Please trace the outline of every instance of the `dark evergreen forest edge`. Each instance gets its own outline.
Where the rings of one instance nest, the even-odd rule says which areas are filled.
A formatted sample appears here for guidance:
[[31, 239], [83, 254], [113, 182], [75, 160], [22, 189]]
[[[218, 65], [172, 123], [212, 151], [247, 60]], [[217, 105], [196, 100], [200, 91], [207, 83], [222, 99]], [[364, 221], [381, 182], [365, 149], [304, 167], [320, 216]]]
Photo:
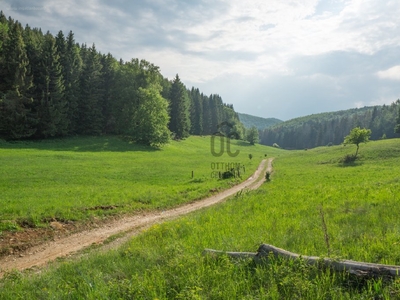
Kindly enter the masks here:
[[312, 148], [322, 146], [338, 145], [342, 143], [353, 127], [369, 128], [372, 132], [370, 140], [386, 139], [399, 137], [400, 129], [400, 99], [390, 105], [366, 107], [326, 113], [315, 114], [286, 121], [260, 131], [260, 143], [269, 146], [275, 145], [287, 149], [297, 149]]
[[232, 105], [225, 104], [218, 94], [205, 95], [196, 88], [188, 90], [181, 81], [178, 75], [171, 81], [163, 77], [158, 67], [144, 60], [133, 59], [125, 62], [114, 58], [111, 54], [101, 54], [93, 45], [89, 47], [85, 44], [76, 43], [72, 30], [66, 37], [61, 30], [55, 37], [49, 32], [43, 34], [41, 29], [25, 26], [0, 12], [0, 139], [10, 140], [29, 139], [42, 139], [75, 135], [94, 135], [109, 134], [125, 136], [136, 142], [154, 146], [160, 146], [168, 142], [171, 138], [180, 139], [193, 135], [209, 135], [217, 132], [243, 139], [245, 129]]

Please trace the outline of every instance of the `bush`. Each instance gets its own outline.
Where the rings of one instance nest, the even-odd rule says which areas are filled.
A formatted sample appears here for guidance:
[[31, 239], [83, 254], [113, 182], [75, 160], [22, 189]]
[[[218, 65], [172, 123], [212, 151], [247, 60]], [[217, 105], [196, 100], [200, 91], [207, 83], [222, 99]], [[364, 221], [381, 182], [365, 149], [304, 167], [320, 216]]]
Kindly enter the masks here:
[[354, 162], [357, 158], [357, 156], [353, 154], [349, 154], [345, 156], [344, 156], [341, 161], [341, 162], [347, 164], [345, 163], [350, 163]]
[[265, 177], [266, 181], [269, 182], [270, 180], [270, 174], [271, 176], [270, 172], [266, 172]]
[[221, 179], [227, 179], [231, 178], [236, 177], [236, 173], [234, 169], [231, 169], [231, 170], [223, 172], [221, 177], [223, 178]]

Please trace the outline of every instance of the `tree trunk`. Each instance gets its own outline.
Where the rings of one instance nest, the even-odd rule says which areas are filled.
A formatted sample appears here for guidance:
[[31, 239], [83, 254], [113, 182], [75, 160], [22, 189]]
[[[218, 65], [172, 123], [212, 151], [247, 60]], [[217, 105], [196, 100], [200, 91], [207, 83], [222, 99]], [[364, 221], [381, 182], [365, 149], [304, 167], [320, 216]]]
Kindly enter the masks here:
[[257, 263], [262, 263], [268, 260], [270, 255], [287, 259], [303, 259], [307, 264], [314, 265], [322, 265], [326, 267], [329, 267], [337, 271], [346, 271], [352, 274], [366, 276], [400, 276], [400, 266], [369, 263], [360, 262], [348, 260], [338, 260], [313, 256], [305, 256], [290, 252], [274, 246], [266, 244], [262, 244], [256, 253], [250, 252], [226, 252], [209, 249], [205, 249], [203, 253], [213, 256], [226, 255], [230, 257], [243, 259], [252, 258]]
[[355, 145], [357, 146], [356, 153], [355, 152], [355, 156], [356, 158], [359, 150], [359, 144]]

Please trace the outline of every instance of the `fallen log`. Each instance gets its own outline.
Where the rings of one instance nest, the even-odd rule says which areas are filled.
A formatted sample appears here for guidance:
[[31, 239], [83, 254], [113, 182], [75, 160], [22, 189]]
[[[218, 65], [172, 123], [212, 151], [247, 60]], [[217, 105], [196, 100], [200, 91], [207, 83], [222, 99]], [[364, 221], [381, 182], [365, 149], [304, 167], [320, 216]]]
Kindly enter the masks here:
[[307, 256], [296, 254], [274, 246], [266, 244], [261, 244], [257, 252], [227, 252], [210, 249], [205, 249], [203, 253], [209, 255], [213, 256], [226, 255], [233, 258], [240, 259], [252, 259], [257, 263], [261, 263], [266, 261], [272, 255], [277, 258], [292, 259], [303, 259], [307, 264], [328, 267], [338, 271], [345, 271], [358, 276], [392, 276], [390, 277], [400, 276], [400, 266], [379, 264], [360, 262], [349, 260], [345, 260], [326, 258], [322, 258], [315, 256]]

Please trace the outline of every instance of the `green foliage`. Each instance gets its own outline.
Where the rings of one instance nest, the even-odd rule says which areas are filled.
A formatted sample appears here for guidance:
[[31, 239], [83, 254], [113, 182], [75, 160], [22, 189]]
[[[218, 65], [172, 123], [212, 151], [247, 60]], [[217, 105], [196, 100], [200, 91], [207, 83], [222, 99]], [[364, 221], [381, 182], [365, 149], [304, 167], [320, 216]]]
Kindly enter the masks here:
[[168, 103], [160, 94], [160, 87], [152, 86], [147, 89], [139, 88], [138, 93], [138, 108], [135, 110], [133, 118], [135, 123], [132, 129], [132, 135], [137, 142], [156, 147], [161, 146], [169, 142], [170, 132], [168, 128], [169, 119], [168, 110]]
[[97, 135], [102, 133], [104, 124], [104, 116], [102, 112], [102, 104], [104, 92], [104, 83], [101, 72], [103, 67], [100, 61], [100, 55], [97, 51], [94, 44], [88, 49], [85, 44], [81, 48], [82, 61], [83, 63], [82, 70], [79, 82], [79, 94], [77, 111], [78, 113], [79, 121], [77, 125], [78, 133], [89, 135]]
[[190, 133], [195, 135], [199, 135], [203, 134], [203, 117], [202, 119], [203, 113], [203, 95], [201, 94], [200, 93], [199, 89], [195, 89], [194, 86], [189, 93], [190, 101], [191, 101], [190, 108], [191, 129]]
[[58, 136], [65, 136], [68, 132], [68, 127], [69, 123], [67, 114], [68, 106], [64, 96], [64, 81], [62, 75], [62, 71], [55, 43], [54, 37], [49, 34], [45, 34], [41, 52], [41, 58], [36, 66], [38, 74], [35, 76], [36, 96], [35, 108], [38, 120], [37, 129], [35, 133], [35, 137], [42, 138]]
[[29, 92], [32, 86], [31, 76], [29, 76], [28, 67], [29, 63], [22, 35], [23, 29], [19, 23], [9, 21], [9, 27], [8, 34], [3, 34], [4, 38], [0, 61], [0, 136], [6, 139], [17, 139], [29, 137], [36, 132], [35, 125], [37, 122], [35, 114], [31, 109], [32, 100], [29, 96]]
[[190, 121], [189, 108], [190, 102], [185, 87], [177, 74], [172, 83], [169, 97], [170, 103], [170, 123], [169, 128], [175, 135], [177, 139], [185, 138], [189, 136], [190, 128]]
[[396, 124], [394, 130], [395, 133], [400, 133], [400, 106], [398, 109], [398, 112], [396, 120]]
[[360, 127], [354, 127], [350, 132], [350, 134], [346, 136], [344, 140], [344, 144], [354, 144], [358, 147], [354, 156], [356, 157], [358, 153], [360, 143], [366, 143], [368, 142], [371, 135], [371, 130], [369, 129], [364, 129], [366, 128], [361, 129]]
[[342, 163], [346, 164], [353, 163], [357, 158], [357, 156], [353, 154], [346, 154], [341, 160]]
[[247, 129], [246, 136], [246, 140], [252, 145], [254, 145], [259, 142], [259, 132], [257, 128], [255, 127], [253, 127], [248, 130]]

